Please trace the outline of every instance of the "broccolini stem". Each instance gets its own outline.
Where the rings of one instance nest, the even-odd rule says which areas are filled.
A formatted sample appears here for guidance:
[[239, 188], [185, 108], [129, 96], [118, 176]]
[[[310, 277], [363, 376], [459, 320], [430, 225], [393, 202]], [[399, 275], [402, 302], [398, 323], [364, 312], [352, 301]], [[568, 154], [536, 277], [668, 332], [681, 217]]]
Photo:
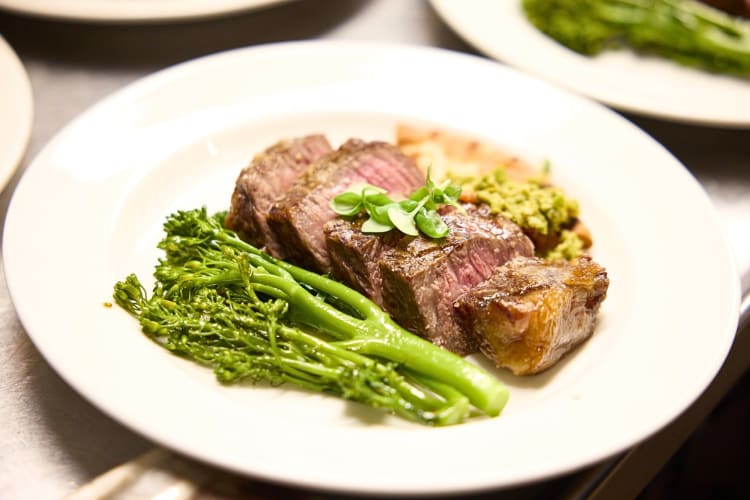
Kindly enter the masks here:
[[[267, 265], [259, 272], [254, 272], [250, 278], [251, 283], [271, 296], [284, 299], [295, 305], [290, 310], [290, 317], [298, 322], [322, 329], [341, 341], [338, 345], [362, 354], [373, 355], [409, 366], [415, 372], [429, 373], [433, 377], [456, 387], [467, 396], [473, 405], [491, 416], [498, 415], [507, 402], [509, 392], [494, 377], [449, 351], [438, 348], [426, 340], [406, 332], [378, 307], [359, 293], [334, 281], [284, 262], [283, 269], [307, 284], [348, 303], [356, 307], [361, 312], [367, 312], [366, 319], [358, 319], [348, 315], [312, 295], [295, 281], [265, 272], [271, 264], [271, 259], [264, 259]], [[239, 281], [239, 272], [228, 271], [212, 282], [228, 284], [230, 275]], [[195, 283], [198, 287], [213, 280], [201, 279]], [[190, 282], [183, 280], [181, 284], [185, 286]]]
[[[145, 333], [172, 351], [213, 367], [220, 381], [228, 383], [246, 379], [267, 379], [274, 384], [291, 383], [309, 390], [335, 393], [344, 397], [387, 409], [402, 417], [434, 425], [448, 425], [466, 418], [468, 411], [459, 419], [457, 405], [453, 400], [439, 399], [421, 389], [408, 377], [395, 372], [392, 367], [357, 353], [349, 351], [296, 328], [278, 324], [272, 319], [265, 321], [248, 320], [248, 311], [234, 311], [230, 302], [217, 301], [208, 308], [204, 298], [196, 295], [178, 303], [167, 300], [157, 293], [149, 299], [135, 276], [131, 275], [115, 286], [114, 298], [118, 304], [139, 319]], [[174, 304], [167, 307], [162, 306], [168, 302]], [[268, 335], [257, 335], [264, 330]]]
[[377, 407], [381, 407], [406, 418], [438, 426], [461, 422], [470, 415], [472, 406], [489, 416], [497, 416], [507, 402], [508, 391], [497, 379], [478, 366], [401, 328], [380, 308], [364, 296], [338, 282], [271, 257], [224, 228], [221, 215], [208, 216], [205, 208], [178, 212], [168, 217], [164, 225], [166, 236], [158, 245], [167, 254], [155, 268], [156, 284], [150, 299], [134, 275], [115, 285], [114, 300], [139, 320], [144, 332], [169, 350], [213, 367], [219, 380], [226, 383], [244, 379], [265, 380], [275, 383], [291, 382], [308, 389], [333, 393]]
[[[435, 346], [428, 341], [416, 336], [407, 336], [397, 333], [390, 335], [379, 332], [366, 334], [353, 340], [337, 342], [337, 344], [353, 351], [368, 355], [373, 355], [401, 363], [417, 373], [426, 374], [431, 378], [454, 387], [468, 398], [474, 406], [490, 416], [498, 416], [509, 399], [509, 393], [506, 387], [485, 371], [455, 354], [445, 349], [434, 350], [430, 348]], [[387, 323], [382, 325], [388, 329], [392, 328]]]
[[240, 251], [248, 253], [251, 257], [252, 264], [261, 267], [270, 272], [282, 276], [286, 275], [297, 281], [308, 285], [324, 294], [343, 299], [360, 314], [364, 317], [377, 317], [385, 314], [378, 306], [362, 295], [341, 283], [305, 269], [275, 258], [240, 239], [233, 232], [225, 231], [216, 235], [222, 242]]
[[415, 371], [430, 374], [435, 378], [456, 387], [467, 396], [473, 405], [491, 416], [499, 415], [508, 400], [509, 394], [507, 389], [488, 373], [451, 352], [434, 346], [430, 342], [405, 331], [390, 318], [381, 308], [359, 293], [341, 283], [270, 256], [241, 240], [233, 232], [225, 231], [216, 235], [222, 242], [259, 258], [251, 261], [269, 271], [278, 267], [296, 280], [347, 303], [365, 317], [364, 321], [353, 318], [322, 302], [313, 298], [302, 287], [292, 297], [288, 281], [276, 276], [255, 274], [253, 279], [265, 285], [272, 282], [281, 289], [286, 289], [288, 300], [301, 309], [295, 316], [297, 320], [311, 325], [323, 327], [339, 339], [353, 338], [352, 342], [340, 342], [348, 348], [364, 354], [373, 355], [408, 365]]

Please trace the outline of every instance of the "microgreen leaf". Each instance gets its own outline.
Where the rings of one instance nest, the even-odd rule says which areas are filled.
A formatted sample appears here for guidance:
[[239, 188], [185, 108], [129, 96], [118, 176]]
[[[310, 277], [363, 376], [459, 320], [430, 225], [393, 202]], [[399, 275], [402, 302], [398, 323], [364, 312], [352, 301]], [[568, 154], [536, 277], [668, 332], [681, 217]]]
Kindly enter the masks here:
[[419, 205], [419, 201], [411, 200], [412, 199], [407, 199], [399, 202], [398, 203], [399, 207], [405, 211], [406, 212], [411, 212], [415, 210]]
[[383, 206], [394, 203], [392, 199], [385, 194], [381, 193], [375, 193], [373, 194], [368, 194], [364, 197], [364, 201], [365, 205], [376, 206]]
[[428, 186], [422, 186], [413, 192], [409, 197], [410, 200], [419, 201], [423, 199], [430, 194], [430, 190]]
[[369, 218], [361, 225], [361, 231], [364, 233], [380, 233], [387, 232], [393, 229], [394, 227], [390, 222], [390, 220], [388, 224], [382, 224], [377, 221], [373, 218]]
[[333, 198], [329, 204], [330, 208], [339, 215], [346, 216], [353, 216], [360, 212], [363, 207], [362, 196], [357, 193], [347, 191]]
[[388, 215], [393, 225], [403, 233], [412, 236], [417, 236], [419, 233], [414, 220], [414, 213], [405, 211], [401, 206], [396, 205], [389, 208]]
[[449, 185], [443, 190], [443, 194], [445, 199], [445, 203], [456, 203], [460, 197], [461, 191], [461, 186]]
[[388, 217], [387, 211], [389, 207], [395, 204], [389, 197], [384, 194], [374, 194], [363, 197], [363, 203], [365, 210], [375, 222], [381, 225], [386, 225], [393, 229], [393, 227]]
[[369, 199], [377, 200], [384, 198], [388, 204], [392, 201], [385, 195], [386, 191], [381, 188], [367, 184], [360, 183], [351, 185], [346, 191], [333, 198], [329, 204], [330, 208], [339, 215], [346, 216], [353, 216], [357, 214], [365, 207], [364, 202]]
[[438, 213], [433, 210], [427, 210], [423, 208], [417, 212], [414, 218], [416, 224], [419, 230], [426, 235], [432, 238], [441, 238], [447, 235], [449, 231], [449, 227], [444, 222]]
[[387, 205], [381, 206], [374, 206], [366, 207], [368, 215], [369, 213], [370, 218], [382, 225], [389, 225], [392, 229], [394, 224], [392, 224], [388, 215], [388, 209], [396, 204], [392, 203]]

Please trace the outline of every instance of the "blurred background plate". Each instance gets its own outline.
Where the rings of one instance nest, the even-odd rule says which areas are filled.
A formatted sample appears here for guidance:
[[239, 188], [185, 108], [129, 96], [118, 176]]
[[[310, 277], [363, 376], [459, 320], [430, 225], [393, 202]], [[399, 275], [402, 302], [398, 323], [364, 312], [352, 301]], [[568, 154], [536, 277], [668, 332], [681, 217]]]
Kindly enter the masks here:
[[293, 0], [0, 0], [0, 7], [20, 13], [39, 16], [84, 21], [117, 22], [135, 22], [185, 20], [195, 18], [209, 17], [264, 8]]
[[681, 66], [663, 58], [638, 56], [635, 52], [628, 50], [609, 51], [596, 57], [587, 57], [566, 48], [540, 32], [528, 22], [522, 11], [521, 0], [467, 0], [459, 2], [452, 0], [431, 0], [432, 5], [438, 14], [456, 33], [485, 54], [573, 91], [590, 97], [621, 110], [680, 122], [727, 127], [750, 127], [750, 80], [714, 74]]
[[13, 50], [1, 36], [0, 38], [0, 192], [4, 188], [21, 161], [29, 141], [33, 119], [33, 100], [31, 86], [26, 72], [21, 62]]

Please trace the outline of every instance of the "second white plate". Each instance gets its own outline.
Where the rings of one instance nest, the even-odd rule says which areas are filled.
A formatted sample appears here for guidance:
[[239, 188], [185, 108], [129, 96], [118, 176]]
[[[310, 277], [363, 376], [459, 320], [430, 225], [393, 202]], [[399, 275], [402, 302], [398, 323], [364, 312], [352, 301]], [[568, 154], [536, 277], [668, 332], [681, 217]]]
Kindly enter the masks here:
[[671, 61], [656, 57], [639, 56], [631, 50], [608, 51], [596, 57], [587, 57], [566, 48], [537, 30], [524, 16], [520, 0], [467, 0], [459, 2], [451, 0], [430, 0], [436, 11], [459, 35], [486, 54], [539, 77], [622, 110], [680, 122], [727, 127], [750, 127], [750, 80], [719, 75], [681, 66]]

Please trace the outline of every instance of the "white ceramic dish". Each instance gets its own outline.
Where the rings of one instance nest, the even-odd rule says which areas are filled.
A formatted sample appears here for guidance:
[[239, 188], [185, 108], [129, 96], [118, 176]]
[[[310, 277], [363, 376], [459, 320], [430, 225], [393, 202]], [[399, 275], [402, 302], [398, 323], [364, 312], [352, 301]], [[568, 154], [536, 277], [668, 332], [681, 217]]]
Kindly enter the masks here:
[[[8, 285], [22, 324], [47, 360], [79, 393], [120, 422], [162, 445], [240, 473], [306, 487], [365, 493], [447, 493], [504, 487], [563, 473], [620, 452], [666, 425], [699, 395], [720, 367], [732, 341], [738, 317], [739, 278], [710, 202], [701, 187], [668, 152], [631, 124], [604, 107], [487, 60], [434, 49], [391, 45], [303, 42], [247, 48], [196, 60], [155, 74], [107, 98], [67, 126], [31, 163], [12, 199], [5, 228], [4, 253]], [[349, 137], [392, 139], [397, 122], [447, 127], [490, 140], [533, 161], [552, 160], [554, 179], [580, 200], [586, 221], [595, 236], [595, 258], [608, 268], [612, 283], [596, 335], [557, 367], [535, 378], [517, 378], [497, 372], [512, 392], [503, 416], [448, 428], [425, 428], [353, 404], [288, 388], [220, 387], [210, 371], [176, 358], [144, 338], [134, 320], [117, 308], [105, 308], [115, 282], [133, 271], [147, 280], [159, 255], [156, 247], [164, 217], [175, 210], [206, 205], [211, 210], [227, 209], [236, 176], [254, 153], [283, 137], [321, 131], [336, 144]], [[667, 188], [671, 203], [662, 202]]]
[[28, 76], [21, 62], [13, 50], [4, 39], [0, 36], [0, 101], [0, 192], [5, 187], [22, 160], [30, 138], [33, 120], [33, 99], [31, 87]]
[[609, 51], [596, 57], [586, 57], [564, 47], [534, 28], [525, 18], [521, 8], [521, 0], [469, 0], [458, 2], [451, 0], [431, 0], [432, 5], [443, 20], [463, 38], [485, 54], [573, 91], [598, 100], [621, 110], [680, 122], [723, 127], [750, 127], [750, 80], [712, 74], [695, 69], [687, 68], [659, 57], [640, 57], [630, 50]]
[[68, 19], [80, 21], [111, 22], [137, 22], [183, 20], [216, 16], [237, 12], [255, 10], [290, 1], [291, 0], [0, 0], [0, 7], [21, 13], [54, 18]]

